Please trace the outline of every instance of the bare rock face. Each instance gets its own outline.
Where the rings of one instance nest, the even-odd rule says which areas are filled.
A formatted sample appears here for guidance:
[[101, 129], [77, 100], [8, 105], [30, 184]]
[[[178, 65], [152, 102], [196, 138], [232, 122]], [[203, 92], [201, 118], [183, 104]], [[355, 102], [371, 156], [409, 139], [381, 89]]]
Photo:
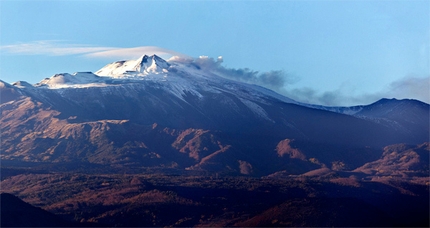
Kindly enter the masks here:
[[[429, 158], [430, 150], [429, 143], [427, 142], [422, 144], [414, 146], [404, 144], [400, 144], [392, 145], [384, 147], [382, 156], [377, 160], [367, 163], [360, 167], [353, 171], [362, 172], [371, 175], [383, 177], [402, 177], [407, 179], [408, 177], [417, 176], [426, 177], [429, 172]], [[427, 181], [428, 184], [428, 178]]]
[[306, 156], [301, 152], [297, 149], [292, 147], [290, 144], [293, 140], [287, 139], [283, 139], [285, 140], [280, 141], [277, 146], [276, 149], [277, 152], [279, 157], [288, 156], [291, 158], [299, 159], [304, 160], [306, 159]]

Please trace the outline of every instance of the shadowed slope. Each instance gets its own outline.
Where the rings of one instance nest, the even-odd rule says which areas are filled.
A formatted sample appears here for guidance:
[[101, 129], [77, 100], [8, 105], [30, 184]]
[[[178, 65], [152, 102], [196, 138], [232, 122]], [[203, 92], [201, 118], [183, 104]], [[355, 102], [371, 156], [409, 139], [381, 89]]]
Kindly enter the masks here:
[[74, 227], [78, 225], [74, 223], [65, 221], [55, 215], [48, 212], [42, 209], [33, 206], [10, 194], [6, 193], [0, 193], [1, 217], [1, 227]]

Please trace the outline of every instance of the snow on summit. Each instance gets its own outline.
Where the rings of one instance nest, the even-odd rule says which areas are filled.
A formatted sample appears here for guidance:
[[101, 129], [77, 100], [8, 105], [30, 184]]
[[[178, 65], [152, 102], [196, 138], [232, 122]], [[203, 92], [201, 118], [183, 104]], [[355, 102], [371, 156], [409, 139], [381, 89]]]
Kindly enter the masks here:
[[77, 72], [73, 74], [66, 73], [56, 74], [49, 78], [46, 78], [40, 82], [34, 85], [37, 87], [45, 87], [53, 89], [61, 88], [74, 87], [83, 87], [100, 86], [100, 84], [104, 84], [104, 80], [100, 77], [96, 75], [91, 72]]
[[165, 60], [155, 55], [150, 56], [144, 55], [139, 58], [135, 60], [121, 61], [114, 62], [107, 65], [101, 69], [94, 74], [101, 76], [108, 76], [118, 78], [124, 77], [132, 75], [140, 76], [144, 76], [150, 74], [155, 74], [168, 72], [169, 65]]
[[[264, 103], [264, 99], [269, 97], [289, 103], [294, 103], [295, 101], [262, 87], [228, 79], [222, 76], [223, 72], [219, 72], [216, 67], [206, 66], [207, 62], [213, 61], [205, 57], [201, 57], [195, 60], [181, 57], [172, 57], [167, 61], [155, 55], [150, 56], [144, 55], [137, 59], [120, 61], [108, 64], [95, 73], [89, 72], [80, 72], [72, 74], [65, 73], [57, 74], [45, 79], [34, 85], [33, 89], [52, 89], [61, 94], [66, 90], [70, 89], [79, 88], [104, 87], [103, 91], [109, 91], [121, 87], [136, 90], [141, 90], [148, 86], [163, 90], [181, 99], [185, 99], [186, 96], [191, 95], [203, 100], [203, 94], [210, 93], [214, 94], [223, 93], [228, 93], [251, 101], [246, 103], [247, 106], [255, 111], [255, 113], [261, 116], [265, 116], [257, 106], [251, 103], [256, 101]], [[219, 64], [223, 61], [220, 56], [215, 64]]]
[[73, 74], [65, 73], [56, 74], [49, 78], [46, 78], [35, 85], [36, 87], [53, 89], [66, 88], [72, 88], [95, 87], [106, 86], [116, 79], [147, 79], [151, 78], [146, 76], [162, 74], [167, 74], [170, 64], [163, 59], [155, 55], [150, 56], [144, 55], [137, 59], [131, 60], [119, 61], [108, 64], [96, 72], [95, 74], [91, 72], [78, 72]]

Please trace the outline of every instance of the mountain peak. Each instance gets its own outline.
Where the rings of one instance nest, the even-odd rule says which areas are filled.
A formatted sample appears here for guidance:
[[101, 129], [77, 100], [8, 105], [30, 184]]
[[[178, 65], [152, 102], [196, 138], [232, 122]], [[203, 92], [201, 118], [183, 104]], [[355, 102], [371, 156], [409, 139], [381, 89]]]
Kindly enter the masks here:
[[427, 103], [414, 99], [405, 99], [387, 98], [383, 98], [369, 105], [370, 106], [390, 105], [414, 105], [412, 104], [418, 105], [422, 105]]
[[[56, 74], [49, 78], [46, 78], [38, 83], [35, 84], [36, 87], [40, 87], [59, 88], [68, 87], [72, 85], [91, 85], [91, 83], [95, 83], [103, 81], [101, 79], [101, 78], [91, 72], [77, 72], [72, 74], [66, 73], [62, 73]], [[14, 85], [18, 87], [33, 87], [30, 85], [24, 84], [20, 84]]]
[[101, 76], [121, 77], [134, 76], [145, 76], [149, 74], [155, 74], [164, 73], [168, 71], [170, 64], [160, 57], [154, 54], [153, 56], [143, 55], [135, 60], [118, 61], [107, 65], [96, 72], [95, 74]]
[[34, 86], [29, 83], [25, 81], [16, 81], [18, 82], [14, 82], [12, 85], [17, 87], [19, 88], [23, 88], [27, 87], [30, 88]]
[[9, 83], [8, 85], [8, 83], [1, 80], [0, 81], [0, 88], [4, 88], [11, 87]]

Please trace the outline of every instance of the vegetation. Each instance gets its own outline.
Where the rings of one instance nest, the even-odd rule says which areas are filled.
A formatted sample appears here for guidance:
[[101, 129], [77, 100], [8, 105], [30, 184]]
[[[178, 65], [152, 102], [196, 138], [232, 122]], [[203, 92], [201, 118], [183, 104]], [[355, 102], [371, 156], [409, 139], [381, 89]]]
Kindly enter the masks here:
[[130, 174], [59, 172], [42, 173], [36, 169], [35, 173], [25, 172], [5, 178], [1, 183], [3, 192], [12, 193], [30, 204], [40, 207], [61, 217], [66, 220], [95, 225], [124, 226], [287, 226], [428, 226], [428, 216], [429, 186], [392, 180], [388, 180], [382, 183], [340, 173], [336, 173], [325, 176], [301, 176], [253, 178], [244, 176], [204, 175], [193, 172], [167, 175], [155, 172], [137, 173]]

